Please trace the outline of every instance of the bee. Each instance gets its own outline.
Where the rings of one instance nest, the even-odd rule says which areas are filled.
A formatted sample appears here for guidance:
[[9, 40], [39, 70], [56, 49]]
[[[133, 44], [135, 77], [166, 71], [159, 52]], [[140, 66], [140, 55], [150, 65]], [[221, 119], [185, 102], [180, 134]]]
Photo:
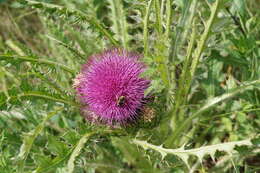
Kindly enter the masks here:
[[121, 96], [117, 98], [116, 103], [117, 106], [123, 106], [126, 100], [126, 97], [125, 96]]

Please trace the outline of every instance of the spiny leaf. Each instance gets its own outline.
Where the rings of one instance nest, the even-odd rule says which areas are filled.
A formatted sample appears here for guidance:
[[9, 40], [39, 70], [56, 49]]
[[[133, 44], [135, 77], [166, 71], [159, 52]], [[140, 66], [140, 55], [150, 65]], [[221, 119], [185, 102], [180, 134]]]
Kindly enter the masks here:
[[205, 47], [205, 44], [207, 40], [210, 33], [210, 31], [216, 16], [219, 9], [219, 6], [220, 0], [216, 0], [214, 4], [212, 5], [211, 10], [211, 14], [209, 19], [206, 24], [205, 29], [198, 43], [197, 49], [195, 50], [194, 55], [193, 61], [191, 67], [191, 76], [193, 77], [196, 71], [197, 66], [199, 62], [199, 60], [203, 51]]
[[[78, 142], [73, 149], [72, 154], [71, 154], [67, 165], [68, 173], [73, 173], [74, 169], [74, 162], [76, 158], [80, 153], [80, 152], [84, 146], [84, 145], [91, 136], [98, 134], [104, 135], [105, 134], [112, 134], [112, 131], [110, 130], [97, 130], [99, 131], [94, 131], [85, 133]], [[117, 132], [115, 131], [114, 131], [115, 133]]]
[[93, 132], [89, 132], [85, 134], [79, 141], [72, 153], [70, 157], [67, 165], [68, 171], [68, 173], [73, 173], [74, 167], [74, 162], [76, 158], [80, 153], [81, 149], [83, 148], [85, 143], [86, 143], [90, 136], [91, 136], [95, 133]]
[[99, 32], [100, 33], [105, 36], [110, 40], [113, 45], [118, 46], [118, 41], [114, 39], [112, 35], [109, 30], [108, 30], [98, 21], [93, 17], [91, 16], [89, 16], [80, 11], [75, 9], [73, 10], [69, 9], [65, 7], [48, 3], [39, 2], [30, 0], [24, 0], [25, 3], [32, 6], [32, 7], [40, 9], [50, 13], [51, 14], [55, 13], [56, 14], [61, 17], [70, 18], [73, 16], [74, 18], [74, 23], [80, 22], [84, 22], [89, 23], [93, 26], [96, 26], [92, 28], [94, 28], [98, 30]]
[[79, 52], [78, 50], [67, 44], [48, 35], [45, 36], [52, 40], [63, 46], [69, 50], [77, 56], [84, 60], [85, 60], [85, 59], [84, 55]]
[[130, 38], [130, 36], [128, 33], [128, 24], [126, 20], [126, 17], [122, 2], [120, 1], [122, 0], [109, 0], [109, 2], [111, 6], [112, 14], [111, 18], [113, 23], [113, 27], [112, 28], [116, 34], [119, 40], [120, 39], [122, 43], [124, 48], [127, 49], [128, 47], [128, 42]]
[[55, 62], [43, 59], [38, 59], [30, 57], [24, 56], [19, 56], [7, 54], [3, 55], [0, 55], [0, 60], [13, 61], [17, 62], [18, 61], [27, 61], [33, 63], [39, 64], [43, 64], [48, 65], [54, 67], [59, 67], [65, 71], [69, 72], [70, 73], [75, 74], [76, 72], [68, 67], [62, 64]]
[[66, 155], [66, 154], [68, 150], [68, 148], [66, 144], [58, 139], [57, 137], [49, 134], [48, 137], [48, 147], [49, 151], [53, 153], [55, 155], [59, 156]]
[[31, 97], [45, 99], [50, 100], [56, 102], [64, 103], [70, 105], [77, 106], [77, 103], [73, 102], [75, 101], [68, 100], [58, 97], [51, 95], [45, 92], [33, 91], [27, 91], [22, 93], [15, 95], [17, 96], [12, 96], [7, 100], [2, 101], [4, 102], [0, 102], [0, 106], [5, 104], [6, 103], [11, 101], [15, 101], [21, 99]]
[[168, 149], [161, 147], [163, 146], [158, 146], [151, 144], [150, 145], [147, 141], [136, 140], [136, 139], [131, 141], [137, 145], [141, 146], [145, 149], [152, 149], [161, 153], [162, 157], [164, 157], [168, 154], [171, 154], [175, 155], [185, 162], [185, 163], [189, 168], [188, 160], [191, 155], [195, 156], [200, 160], [198, 161], [202, 162], [202, 160], [205, 155], [210, 155], [214, 160], [214, 156], [216, 152], [217, 151], [224, 151], [229, 154], [233, 154], [231, 153], [235, 151], [234, 150], [235, 146], [240, 146], [244, 145], [251, 146], [253, 145], [250, 140], [250, 139], [239, 141], [230, 142], [218, 144], [206, 146], [198, 148], [185, 150], [184, 147], [184, 146], [180, 148], [176, 149]]
[[254, 88], [254, 85], [258, 85], [260, 84], [260, 80], [254, 80], [256, 81], [245, 82], [239, 87], [236, 88], [222, 95], [211, 99], [207, 101], [207, 103], [197, 111], [185, 120], [173, 133], [169, 138], [167, 142], [170, 142], [167, 144], [172, 144], [179, 136], [182, 132], [189, 128], [193, 120], [198, 117], [203, 113], [211, 108], [217, 104], [223, 101], [231, 98], [235, 96], [240, 93], [244, 92], [250, 89]]
[[[131, 145], [131, 144], [128, 137], [121, 137], [119, 138], [111, 138], [112, 142], [112, 143], [123, 155], [124, 160], [123, 161], [128, 163], [130, 165], [135, 165], [133, 166], [137, 169], [136, 170], [147, 170], [144, 172], [154, 173], [152, 172], [160, 173], [161, 171], [161, 170], [153, 166], [151, 160], [146, 157], [144, 153], [138, 151], [134, 145]], [[141, 171], [142, 172], [144, 171]]]
[[17, 157], [18, 158], [20, 162], [19, 163], [20, 170], [23, 170], [24, 164], [30, 151], [33, 144], [33, 143], [37, 137], [42, 131], [44, 127], [46, 122], [52, 117], [57, 114], [57, 113], [63, 109], [61, 106], [54, 111], [50, 112], [44, 119], [41, 124], [40, 124], [33, 130], [32, 131], [25, 134], [24, 137], [22, 146], [20, 147], [20, 151]]
[[57, 83], [52, 79], [48, 78], [44, 73], [38, 72], [26, 72], [28, 73], [19, 74], [20, 77], [24, 79], [24, 78], [31, 77], [36, 77], [40, 79], [50, 86], [51, 87], [65, 98], [68, 98], [68, 94], [64, 88]]
[[148, 28], [149, 18], [151, 11], [152, 5], [151, 7], [153, 0], [150, 0], [147, 5], [146, 9], [146, 13], [144, 19], [144, 27], [143, 32], [144, 48], [144, 53], [145, 57], [147, 57], [149, 48], [148, 47]]
[[66, 160], [67, 160], [67, 159], [72, 152], [73, 150], [73, 148], [71, 149], [65, 154], [64, 155], [55, 157], [52, 161], [51, 159], [51, 162], [47, 162], [45, 166], [45, 164], [43, 165], [38, 166], [38, 168], [32, 172], [35, 173], [42, 173], [51, 172], [49, 171], [55, 169], [60, 165]]

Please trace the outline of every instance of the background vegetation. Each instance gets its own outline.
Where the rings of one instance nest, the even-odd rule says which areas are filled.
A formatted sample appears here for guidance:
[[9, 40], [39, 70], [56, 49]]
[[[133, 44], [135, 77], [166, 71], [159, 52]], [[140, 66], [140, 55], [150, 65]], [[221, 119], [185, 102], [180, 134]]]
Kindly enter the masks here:
[[[254, 0], [76, 0], [54, 0], [36, 1], [26, 0], [20, 1], [0, 0], [0, 166], [0, 173], [27, 172], [55, 172], [60, 173], [75, 172], [79, 173], [120, 172], [242, 172], [260, 172], [259, 134], [260, 127], [260, 0]], [[80, 71], [80, 67], [90, 55], [114, 47], [120, 47], [143, 54], [148, 69], [144, 75], [148, 76], [153, 80], [152, 85], [147, 92], [155, 96], [154, 102], [149, 105], [149, 110], [136, 124], [118, 129], [114, 129], [90, 124], [81, 117], [72, 84], [73, 78]]]

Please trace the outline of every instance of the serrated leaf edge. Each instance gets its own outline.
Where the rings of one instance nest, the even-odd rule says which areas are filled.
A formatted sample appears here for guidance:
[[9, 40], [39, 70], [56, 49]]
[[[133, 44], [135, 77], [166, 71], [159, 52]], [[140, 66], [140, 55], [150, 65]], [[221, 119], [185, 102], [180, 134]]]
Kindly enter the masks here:
[[146, 141], [144, 141], [133, 139], [135, 140], [132, 140], [133, 143], [142, 147], [146, 150], [147, 149], [152, 149], [158, 152], [162, 155], [162, 158], [169, 154], [172, 154], [178, 157], [186, 164], [189, 169], [190, 167], [190, 166], [188, 162], [189, 157], [193, 155], [197, 157], [201, 163], [205, 155], [210, 155], [210, 156], [214, 161], [215, 159], [214, 154], [215, 156], [216, 151], [224, 151], [229, 154], [231, 155], [234, 150], [235, 146], [242, 146], [240, 145], [252, 146], [251, 140], [249, 139], [239, 141], [229, 142], [211, 145], [198, 148], [185, 150], [183, 146], [179, 148], [175, 149], [167, 149], [162, 147], [162, 145], [158, 146], [151, 144]]

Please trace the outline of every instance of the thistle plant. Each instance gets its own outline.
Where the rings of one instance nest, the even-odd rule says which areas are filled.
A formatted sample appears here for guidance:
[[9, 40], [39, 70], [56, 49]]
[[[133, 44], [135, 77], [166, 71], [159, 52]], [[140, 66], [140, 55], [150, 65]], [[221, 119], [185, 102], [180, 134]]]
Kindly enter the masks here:
[[259, 172], [259, 162], [260, 92], [259, 27], [260, 23], [259, 0], [203, 0], [118, 0], [100, 1], [96, 0], [80, 1], [65, 0], [51, 1], [35, 1], [31, 0], [11, 1], [0, 0], [0, 169], [1, 173], [27, 172], [42, 173], [57, 172], [61, 173], [92, 172], [112, 173], [116, 172], [159, 173], [184, 172]]
[[74, 81], [74, 86], [77, 90], [77, 94], [82, 104], [82, 109], [81, 111], [87, 119], [93, 122], [98, 121], [111, 125], [116, 124], [125, 124], [125, 123], [137, 120], [145, 101], [144, 94], [145, 90], [148, 88], [150, 81], [140, 77], [141, 73], [144, 72], [144, 65], [140, 61], [140, 55], [129, 52], [122, 49], [112, 49], [100, 54], [94, 55], [90, 57], [87, 63], [83, 65], [81, 72], [77, 76]]

